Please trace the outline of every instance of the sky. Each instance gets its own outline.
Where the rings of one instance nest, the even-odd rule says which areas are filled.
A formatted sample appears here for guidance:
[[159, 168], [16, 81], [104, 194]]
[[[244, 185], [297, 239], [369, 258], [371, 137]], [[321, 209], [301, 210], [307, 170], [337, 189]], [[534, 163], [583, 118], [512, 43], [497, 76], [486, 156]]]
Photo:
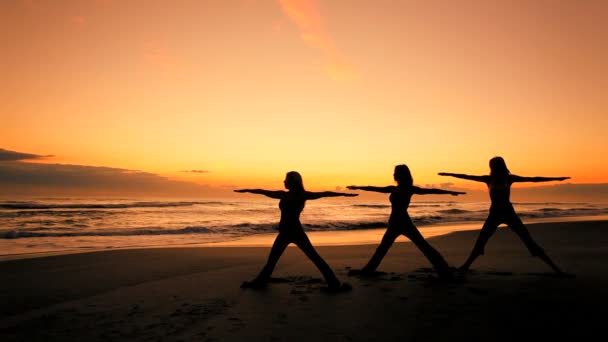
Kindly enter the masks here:
[[56, 195], [78, 185], [93, 195], [115, 185], [135, 194], [146, 188], [168, 194], [213, 194], [237, 187], [281, 188], [285, 171], [300, 171], [309, 190], [333, 189], [350, 185], [390, 185], [395, 164], [409, 164], [417, 184], [480, 188], [474, 183], [437, 176], [440, 171], [487, 175], [489, 158], [503, 155], [512, 173], [528, 176], [570, 176], [572, 184], [608, 184], [608, 95], [608, 1], [478, 0], [473, 1], [321, 0], [124, 1], [112, 0], [9, 0], [0, 2], [0, 75], [0, 181], [6, 192], [25, 193], [49, 186]]

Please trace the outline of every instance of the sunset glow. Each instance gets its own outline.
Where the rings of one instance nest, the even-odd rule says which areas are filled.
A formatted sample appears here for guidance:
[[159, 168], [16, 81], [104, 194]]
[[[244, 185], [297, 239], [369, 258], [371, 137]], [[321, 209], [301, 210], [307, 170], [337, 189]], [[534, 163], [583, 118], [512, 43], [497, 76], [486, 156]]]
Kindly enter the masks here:
[[418, 185], [454, 182], [456, 186], [475, 188], [473, 183], [436, 176], [439, 171], [487, 174], [490, 157], [503, 156], [513, 174], [571, 177], [570, 183], [608, 183], [608, 95], [608, 1], [414, 1], [226, 0], [220, 1], [14, 0], [0, 2], [2, 53], [0, 61], [0, 149], [27, 155], [5, 158], [11, 165], [28, 163], [65, 164], [129, 170], [205, 186], [210, 191], [244, 186], [281, 188], [285, 171], [300, 170], [309, 189], [333, 189], [351, 184], [391, 185], [394, 164], [408, 164]]

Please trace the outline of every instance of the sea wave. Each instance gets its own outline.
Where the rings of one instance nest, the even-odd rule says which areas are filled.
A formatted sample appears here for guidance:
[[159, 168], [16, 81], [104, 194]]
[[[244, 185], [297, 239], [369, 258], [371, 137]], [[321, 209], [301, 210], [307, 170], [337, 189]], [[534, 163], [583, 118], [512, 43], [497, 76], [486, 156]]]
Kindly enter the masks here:
[[390, 205], [384, 204], [354, 204], [351, 206], [355, 207], [368, 208], [390, 208]]
[[[276, 202], [249, 203], [233, 201], [137, 201], [95, 203], [94, 199], [80, 203], [75, 201], [63, 203], [57, 200], [46, 202], [16, 202], [0, 201], [0, 239], [55, 237], [104, 236], [108, 237], [201, 234], [210, 234], [219, 239], [263, 233], [276, 233], [278, 226]], [[387, 227], [389, 217], [386, 202], [369, 201], [323, 206], [321, 201], [317, 208], [310, 208], [302, 214], [303, 229], [310, 231], [374, 229]], [[484, 221], [488, 215], [489, 203], [446, 203], [419, 203], [410, 205], [409, 214], [414, 224], [422, 230], [427, 226], [439, 224], [454, 224]], [[608, 208], [605, 203], [562, 204], [558, 203], [538, 203], [529, 206], [516, 203], [515, 208], [522, 219], [542, 219], [581, 216], [608, 215]], [[192, 207], [189, 209], [172, 210], [167, 207]], [[129, 208], [153, 208], [141, 210], [129, 210]]]
[[34, 218], [43, 216], [62, 217], [79, 217], [100, 218], [110, 216], [115, 214], [116, 210], [87, 209], [71, 210], [61, 209], [57, 210], [45, 209], [28, 210], [20, 209], [18, 210], [0, 211], [0, 219], [21, 219]]
[[0, 203], [0, 209], [11, 209], [16, 210], [33, 209], [37, 210], [60, 209], [115, 209], [138, 208], [154, 208], [177, 207], [188, 207], [196, 205], [211, 205], [215, 204], [220, 205], [226, 205], [222, 202], [212, 201], [182, 201], [180, 202], [141, 202], [119, 203], [51, 203], [29, 202], [4, 202]]
[[592, 204], [581, 202], [512, 202], [512, 204], [520, 206], [529, 206], [550, 205], [562, 205], [566, 206], [571, 205], [592, 205]]
[[218, 233], [217, 231], [204, 227], [191, 226], [180, 229], [150, 228], [129, 229], [119, 230], [74, 231], [70, 230], [66, 231], [61, 230], [45, 231], [49, 229], [38, 228], [23, 230], [12, 230], [0, 233], [0, 236], [6, 239], [41, 237], [74, 237], [97, 236], [103, 236], [107, 237], [114, 236], [134, 236], [157, 235], [199, 234], [209, 234]]
[[532, 211], [520, 212], [519, 216], [523, 218], [544, 218], [561, 217], [584, 216], [604, 215], [608, 214], [608, 208], [568, 208], [564, 209], [556, 208], [542, 208]]
[[456, 209], [446, 209], [444, 210], [439, 210], [436, 212], [447, 214], [464, 214], [472, 212], [468, 210]]
[[311, 231], [332, 230], [350, 230], [367, 229], [384, 228], [388, 225], [386, 221], [365, 221], [361, 222], [345, 221], [342, 222], [338, 221], [339, 222], [331, 222], [311, 224], [305, 224], [306, 229]]

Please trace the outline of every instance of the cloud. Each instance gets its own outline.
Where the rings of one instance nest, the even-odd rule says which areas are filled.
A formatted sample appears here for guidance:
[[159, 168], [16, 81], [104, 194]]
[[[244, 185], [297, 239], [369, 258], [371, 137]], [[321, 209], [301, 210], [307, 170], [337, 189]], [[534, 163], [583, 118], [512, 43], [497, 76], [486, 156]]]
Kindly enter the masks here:
[[316, 0], [279, 0], [281, 8], [286, 16], [296, 25], [300, 32], [300, 37], [306, 44], [323, 52], [328, 59], [325, 71], [332, 79], [346, 81], [356, 79], [358, 75], [351, 63], [347, 59], [345, 55], [339, 50], [334, 40], [324, 27], [319, 9]]
[[432, 184], [424, 184], [423, 187], [428, 188], [439, 188], [443, 189], [452, 188], [455, 184], [451, 182], [444, 182], [446, 183]]
[[51, 155], [39, 155], [14, 151], [12, 151], [0, 148], [0, 162], [25, 160], [38, 159], [49, 157], [54, 157]]
[[204, 173], [208, 173], [211, 171], [205, 170], [198, 170], [194, 169], [196, 170], [183, 170], [179, 172], [195, 173], [204, 174]]
[[203, 196], [213, 191], [210, 187], [190, 182], [174, 180], [155, 174], [141, 171], [117, 168], [63, 164], [48, 164], [13, 161], [0, 163], [0, 188], [6, 189], [5, 194], [25, 195], [44, 194], [122, 195], [155, 195]]
[[604, 203], [608, 202], [608, 184], [604, 183], [590, 184], [574, 184], [567, 183], [563, 184], [559, 184], [542, 186], [538, 186], [522, 188], [512, 188], [511, 193], [511, 198], [512, 202], [523, 201], [545, 202], [548, 201], [571, 202], [599, 202]]

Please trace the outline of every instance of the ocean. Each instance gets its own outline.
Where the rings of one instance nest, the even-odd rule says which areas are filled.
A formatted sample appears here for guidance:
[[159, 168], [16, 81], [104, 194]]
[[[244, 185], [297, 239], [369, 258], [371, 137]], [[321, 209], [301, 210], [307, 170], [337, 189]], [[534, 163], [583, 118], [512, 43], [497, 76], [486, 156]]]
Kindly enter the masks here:
[[[151, 200], [131, 198], [114, 199], [66, 198], [43, 198], [25, 201], [0, 201], [0, 256], [78, 250], [204, 244], [230, 241], [257, 234], [276, 232], [279, 216], [278, 201], [259, 197], [253, 198], [188, 200]], [[389, 200], [345, 199], [309, 200], [300, 218], [307, 231], [333, 231], [378, 229], [385, 228], [390, 210]], [[450, 201], [415, 201], [415, 196], [408, 211], [414, 222], [423, 233], [425, 228], [448, 224], [481, 223], [487, 217], [489, 202], [466, 203]], [[548, 202], [543, 203], [514, 203], [515, 208], [524, 222], [542, 219], [553, 219], [558, 220], [569, 217], [607, 215], [608, 203], [564, 203]]]

